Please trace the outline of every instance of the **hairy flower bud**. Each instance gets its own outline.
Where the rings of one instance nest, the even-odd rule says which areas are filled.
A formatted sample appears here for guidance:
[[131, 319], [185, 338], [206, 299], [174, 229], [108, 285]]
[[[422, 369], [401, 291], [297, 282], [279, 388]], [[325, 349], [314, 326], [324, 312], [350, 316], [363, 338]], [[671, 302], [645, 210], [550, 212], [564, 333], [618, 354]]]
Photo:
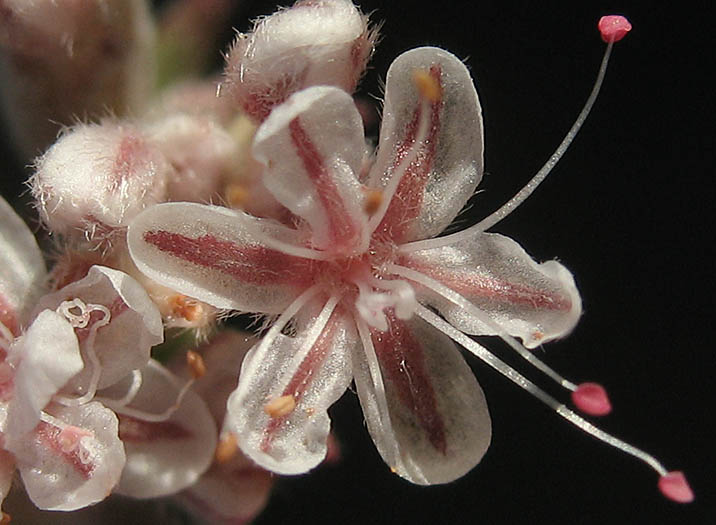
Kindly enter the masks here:
[[122, 227], [146, 206], [165, 200], [167, 179], [173, 169], [158, 149], [148, 141], [144, 134], [133, 125], [106, 122], [98, 125], [80, 125], [68, 131], [37, 162], [35, 175], [30, 179], [31, 190], [38, 206], [41, 218], [48, 229], [53, 232], [68, 235], [78, 231], [83, 232], [88, 239], [94, 238], [96, 233]]
[[231, 136], [218, 125], [208, 118], [183, 114], [175, 114], [152, 123], [147, 128], [147, 135], [174, 168], [175, 172], [168, 182], [168, 199], [179, 201], [208, 202], [221, 193], [221, 185], [225, 174], [230, 170], [233, 159], [237, 154], [237, 146]]
[[245, 111], [257, 120], [264, 120], [273, 107], [284, 101], [293, 93], [306, 87], [317, 85], [333, 85], [350, 92], [355, 89], [373, 49], [377, 33], [368, 26], [368, 21], [349, 0], [304, 0], [296, 3], [292, 8], [280, 11], [259, 21], [251, 34], [240, 34], [228, 55], [225, 86], [227, 94]]

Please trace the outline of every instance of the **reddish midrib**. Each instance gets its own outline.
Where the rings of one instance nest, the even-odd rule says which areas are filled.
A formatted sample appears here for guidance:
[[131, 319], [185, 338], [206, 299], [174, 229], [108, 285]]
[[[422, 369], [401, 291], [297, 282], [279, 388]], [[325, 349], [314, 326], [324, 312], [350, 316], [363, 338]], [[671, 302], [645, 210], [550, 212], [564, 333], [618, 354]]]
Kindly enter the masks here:
[[517, 305], [526, 305], [538, 309], [561, 311], [569, 311], [572, 307], [571, 299], [567, 296], [540, 290], [521, 284], [512, 283], [494, 278], [485, 277], [465, 271], [450, 271], [440, 267], [415, 264], [406, 259], [401, 261], [403, 265], [408, 266], [434, 279], [467, 298], [476, 297], [488, 298], [495, 301]]
[[189, 263], [221, 272], [245, 283], [263, 285], [287, 284], [297, 286], [311, 284], [314, 270], [310, 260], [292, 256], [256, 245], [238, 245], [232, 242], [221, 240], [209, 234], [194, 238], [167, 231], [149, 231], [144, 233], [143, 240], [164, 252]]
[[[435, 156], [438, 135], [440, 130], [440, 113], [443, 101], [442, 96], [441, 71], [439, 66], [433, 65], [428, 72], [437, 81], [440, 88], [440, 95], [437, 100], [430, 104], [430, 122], [428, 132], [424, 144], [418, 146], [420, 150], [416, 159], [407, 167], [383, 219], [376, 231], [380, 234], [388, 234], [397, 244], [407, 240], [405, 236], [413, 220], [418, 217], [421, 213], [425, 189]], [[423, 106], [419, 98], [419, 104], [415, 110], [413, 118], [406, 127], [403, 140], [396, 146], [396, 153], [390, 171], [394, 171], [415, 146]]]
[[[296, 404], [294, 411], [299, 409], [298, 406], [304, 394], [310, 385], [316, 372], [322, 364], [330, 349], [337, 329], [336, 313], [334, 313], [316, 341], [281, 394], [283, 396], [290, 395], [294, 397]], [[287, 415], [270, 419], [264, 430], [264, 436], [261, 445], [261, 451], [269, 452], [273, 438], [290, 415]]]
[[54, 452], [61, 457], [82, 477], [86, 480], [90, 479], [96, 467], [95, 462], [83, 463], [80, 457], [79, 453], [76, 449], [70, 452], [63, 451], [58, 438], [62, 429], [42, 421], [36, 426], [36, 432], [40, 442], [44, 444]]
[[371, 330], [372, 339], [384, 378], [387, 379], [386, 385], [387, 389], [394, 388], [402, 404], [415, 415], [434, 448], [443, 454], [447, 453], [447, 440], [444, 422], [438, 408], [436, 395], [426, 368], [425, 357], [421, 344], [414, 338], [406, 324], [397, 318], [392, 310], [386, 310], [386, 316], [389, 321], [389, 330], [383, 332]]
[[314, 185], [316, 193], [328, 219], [331, 245], [349, 246], [358, 234], [358, 228], [351, 220], [350, 215], [346, 209], [343, 199], [334, 182], [332, 173], [326, 166], [323, 157], [300, 122], [299, 117], [295, 117], [289, 124], [290, 136], [296, 153], [301, 160], [308, 176]]
[[191, 432], [183, 426], [173, 421], [150, 422], [126, 415], [119, 415], [119, 437], [123, 442], [138, 443], [148, 443], [160, 440], [174, 440], [187, 439], [193, 436]]

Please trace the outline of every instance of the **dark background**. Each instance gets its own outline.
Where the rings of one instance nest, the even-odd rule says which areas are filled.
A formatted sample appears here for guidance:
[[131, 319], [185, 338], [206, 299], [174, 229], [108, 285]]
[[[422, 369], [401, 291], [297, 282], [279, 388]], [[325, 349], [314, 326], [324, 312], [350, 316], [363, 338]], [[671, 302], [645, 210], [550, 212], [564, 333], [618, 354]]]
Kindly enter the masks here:
[[[711, 427], [714, 361], [710, 330], [714, 323], [712, 228], [714, 148], [711, 25], [697, 6], [633, 2], [433, 2], [386, 1], [361, 1], [362, 9], [384, 23], [381, 42], [361, 93], [379, 95], [378, 80], [398, 53], [420, 45], [439, 45], [465, 59], [477, 83], [485, 117], [486, 173], [468, 217], [477, 221], [511, 197], [548, 158], [578, 113], [591, 88], [604, 49], [595, 25], [602, 14], [627, 14], [635, 29], [616, 47], [603, 92], [580, 135], [552, 175], [518, 211], [492, 229], [513, 237], [538, 260], [558, 258], [573, 272], [584, 301], [584, 314], [573, 335], [537, 351], [548, 363], [574, 381], [594, 380], [606, 385], [614, 405], [613, 414], [598, 421], [603, 428], [657, 456], [669, 469], [684, 469], [696, 494], [696, 502], [686, 506], [664, 500], [656, 489], [657, 475], [642, 463], [603, 445], [575, 429], [534, 399], [472, 357], [467, 357], [486, 393], [493, 420], [493, 444], [480, 465], [462, 479], [444, 486], [417, 487], [391, 474], [375, 450], [364, 427], [357, 397], [349, 392], [333, 409], [334, 427], [344, 450], [339, 466], [325, 466], [310, 475], [280, 480], [258, 525], [293, 523], [400, 524], [419, 523], [713, 523], [716, 515], [713, 449], [716, 435]], [[494, 340], [487, 345], [556, 395], [561, 393]], [[234, 26], [247, 31], [249, 18], [272, 12], [272, 2], [247, 2]], [[7, 175], [4, 192], [16, 191]], [[21, 165], [22, 161], [8, 159], [6, 165]]]

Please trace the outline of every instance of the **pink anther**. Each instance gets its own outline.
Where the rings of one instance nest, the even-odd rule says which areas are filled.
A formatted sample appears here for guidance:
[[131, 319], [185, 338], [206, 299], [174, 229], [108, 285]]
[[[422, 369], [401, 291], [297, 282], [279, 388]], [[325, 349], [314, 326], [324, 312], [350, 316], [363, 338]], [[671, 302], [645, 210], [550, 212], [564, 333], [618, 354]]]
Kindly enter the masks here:
[[572, 392], [571, 396], [574, 404], [580, 411], [593, 416], [603, 416], [609, 414], [612, 408], [611, 404], [605, 389], [600, 384], [588, 382], [579, 385], [576, 390]]
[[598, 28], [601, 34], [603, 41], [608, 43], [620, 41], [633, 27], [625, 17], [618, 15], [608, 15], [601, 18], [598, 24]]
[[681, 503], [691, 503], [694, 499], [694, 494], [682, 471], [672, 471], [660, 477], [658, 484], [658, 488], [665, 497], [673, 501]]

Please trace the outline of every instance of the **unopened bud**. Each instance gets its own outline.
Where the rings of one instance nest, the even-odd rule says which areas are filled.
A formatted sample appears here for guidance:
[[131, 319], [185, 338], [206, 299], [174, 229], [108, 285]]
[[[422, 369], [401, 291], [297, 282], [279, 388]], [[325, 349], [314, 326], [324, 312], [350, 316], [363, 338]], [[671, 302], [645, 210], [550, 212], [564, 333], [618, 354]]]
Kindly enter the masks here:
[[292, 8], [280, 11], [259, 21], [250, 34], [239, 35], [230, 52], [226, 69], [225, 94], [233, 98], [240, 107], [256, 120], [264, 120], [273, 107], [285, 101], [292, 93], [309, 86], [330, 85], [352, 92], [357, 85], [373, 50], [377, 34], [369, 27], [367, 17], [361, 14], [350, 0], [304, 0], [296, 3]]
[[167, 179], [172, 168], [161, 154], [135, 126], [106, 122], [98, 125], [80, 125], [68, 131], [37, 161], [35, 174], [30, 181], [32, 194], [35, 199], [42, 220], [50, 231], [63, 234], [72, 234], [81, 230], [89, 240], [94, 238], [99, 227], [100, 233], [124, 226], [146, 206], [165, 200]]

